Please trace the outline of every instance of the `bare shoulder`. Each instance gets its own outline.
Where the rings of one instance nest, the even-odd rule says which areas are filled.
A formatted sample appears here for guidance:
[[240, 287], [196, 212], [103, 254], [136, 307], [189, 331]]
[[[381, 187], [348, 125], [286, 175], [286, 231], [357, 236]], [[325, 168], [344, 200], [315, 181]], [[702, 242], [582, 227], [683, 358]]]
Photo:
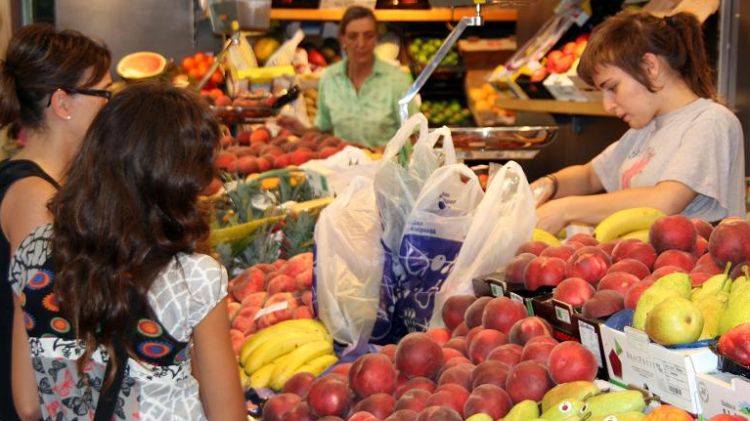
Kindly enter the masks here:
[[8, 190], [0, 206], [0, 219], [3, 232], [9, 241], [12, 251], [35, 227], [51, 222], [52, 218], [47, 208], [47, 204], [56, 193], [56, 189], [47, 181], [38, 177], [28, 177], [14, 183]]

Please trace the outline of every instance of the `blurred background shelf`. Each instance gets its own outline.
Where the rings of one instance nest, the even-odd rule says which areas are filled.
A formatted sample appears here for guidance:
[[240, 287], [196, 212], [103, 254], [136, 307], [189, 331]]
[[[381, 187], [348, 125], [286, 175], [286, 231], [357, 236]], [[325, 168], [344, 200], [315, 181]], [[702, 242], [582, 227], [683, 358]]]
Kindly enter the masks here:
[[556, 114], [581, 115], [615, 117], [611, 114], [606, 112], [603, 108], [601, 102], [568, 102], [553, 100], [532, 99], [528, 100], [508, 99], [498, 99], [497, 105], [505, 109], [517, 111], [540, 112]]
[[[474, 15], [474, 9], [466, 7], [454, 8], [437, 8], [421, 10], [375, 9], [375, 15], [379, 21], [388, 22], [436, 22], [458, 21], [461, 17]], [[271, 19], [280, 20], [315, 21], [339, 21], [343, 15], [345, 9], [295, 9], [271, 8]], [[515, 9], [506, 9], [491, 7], [486, 7], [482, 13], [486, 21], [499, 22], [514, 22], [517, 18], [517, 13]]]

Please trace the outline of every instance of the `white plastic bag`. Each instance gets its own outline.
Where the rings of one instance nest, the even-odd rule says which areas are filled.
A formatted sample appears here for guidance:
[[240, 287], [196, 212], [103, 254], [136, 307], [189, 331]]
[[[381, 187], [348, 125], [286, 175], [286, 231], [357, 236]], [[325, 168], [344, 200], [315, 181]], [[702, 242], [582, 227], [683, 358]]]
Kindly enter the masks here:
[[497, 271], [503, 268], [512, 257], [519, 246], [530, 238], [536, 222], [536, 217], [533, 194], [523, 171], [516, 162], [510, 161], [505, 165], [490, 179], [484, 198], [477, 208], [472, 221], [452, 270], [437, 294], [430, 326], [442, 326], [441, 309], [447, 298], [453, 295], [473, 293], [472, 286], [472, 278]]
[[[378, 318], [373, 329], [372, 341], [379, 344], [393, 343], [406, 333], [402, 323], [394, 316], [395, 307], [406, 275], [397, 256], [406, 221], [427, 178], [441, 165], [455, 163], [455, 153], [449, 128], [443, 127], [425, 135], [427, 122], [423, 115], [419, 114], [409, 120], [420, 126], [420, 136], [414, 147], [408, 167], [404, 168], [395, 161], [396, 155], [408, 137], [408, 130], [415, 130], [405, 125], [404, 131], [399, 131], [386, 149], [381, 166], [375, 174], [375, 191], [383, 229], [383, 235], [381, 242], [384, 252], [384, 262]], [[443, 138], [442, 158], [434, 148], [439, 138]]]
[[336, 341], [347, 344], [366, 343], [372, 331], [378, 306], [382, 273], [383, 250], [379, 245], [382, 232], [372, 179], [364, 177], [356, 177], [342, 194], [321, 212], [314, 234], [315, 247], [314, 290], [316, 307], [319, 319], [325, 324]]
[[399, 260], [405, 271], [405, 279], [401, 286], [401, 291], [396, 304], [396, 317], [402, 321], [407, 331], [425, 331], [431, 319], [434, 298], [451, 271], [474, 217], [475, 210], [484, 197], [477, 175], [464, 164], [452, 164], [436, 169], [425, 183], [407, 219], [399, 249]]

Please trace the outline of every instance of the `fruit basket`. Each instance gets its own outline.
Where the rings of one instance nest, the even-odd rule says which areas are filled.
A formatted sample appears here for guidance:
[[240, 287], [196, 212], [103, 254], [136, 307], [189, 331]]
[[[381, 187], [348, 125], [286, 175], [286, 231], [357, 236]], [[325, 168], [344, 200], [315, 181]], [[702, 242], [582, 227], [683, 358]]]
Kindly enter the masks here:
[[540, 150], [550, 145], [556, 139], [558, 127], [554, 126], [512, 126], [508, 127], [460, 128], [451, 128], [451, 132], [458, 159], [530, 159], [536, 156]]

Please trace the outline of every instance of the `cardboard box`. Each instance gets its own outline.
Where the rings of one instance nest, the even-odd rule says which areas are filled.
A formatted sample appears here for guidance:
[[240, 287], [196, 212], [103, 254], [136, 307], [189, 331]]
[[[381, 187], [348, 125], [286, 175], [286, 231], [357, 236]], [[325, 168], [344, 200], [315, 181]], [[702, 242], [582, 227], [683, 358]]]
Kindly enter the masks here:
[[646, 389], [660, 398], [662, 402], [674, 405], [694, 414], [701, 413], [701, 403], [698, 390], [696, 375], [716, 370], [717, 356], [707, 347], [687, 349], [669, 349], [651, 342], [646, 333], [626, 326], [624, 333], [601, 324], [600, 328], [603, 350], [610, 380], [621, 385], [632, 385], [638, 388]]
[[579, 342], [595, 356], [599, 367], [597, 378], [607, 378], [607, 368], [605, 362], [600, 330], [601, 320], [586, 318], [568, 304], [552, 298], [550, 294], [546, 296], [533, 298], [531, 303], [533, 314], [546, 320], [553, 326], [555, 338], [561, 341], [570, 340]]
[[750, 381], [741, 377], [727, 373], [719, 372], [713, 373], [698, 373], [697, 378], [698, 390], [701, 402], [702, 410], [702, 414], [706, 419], [721, 414], [741, 415], [750, 419]]

